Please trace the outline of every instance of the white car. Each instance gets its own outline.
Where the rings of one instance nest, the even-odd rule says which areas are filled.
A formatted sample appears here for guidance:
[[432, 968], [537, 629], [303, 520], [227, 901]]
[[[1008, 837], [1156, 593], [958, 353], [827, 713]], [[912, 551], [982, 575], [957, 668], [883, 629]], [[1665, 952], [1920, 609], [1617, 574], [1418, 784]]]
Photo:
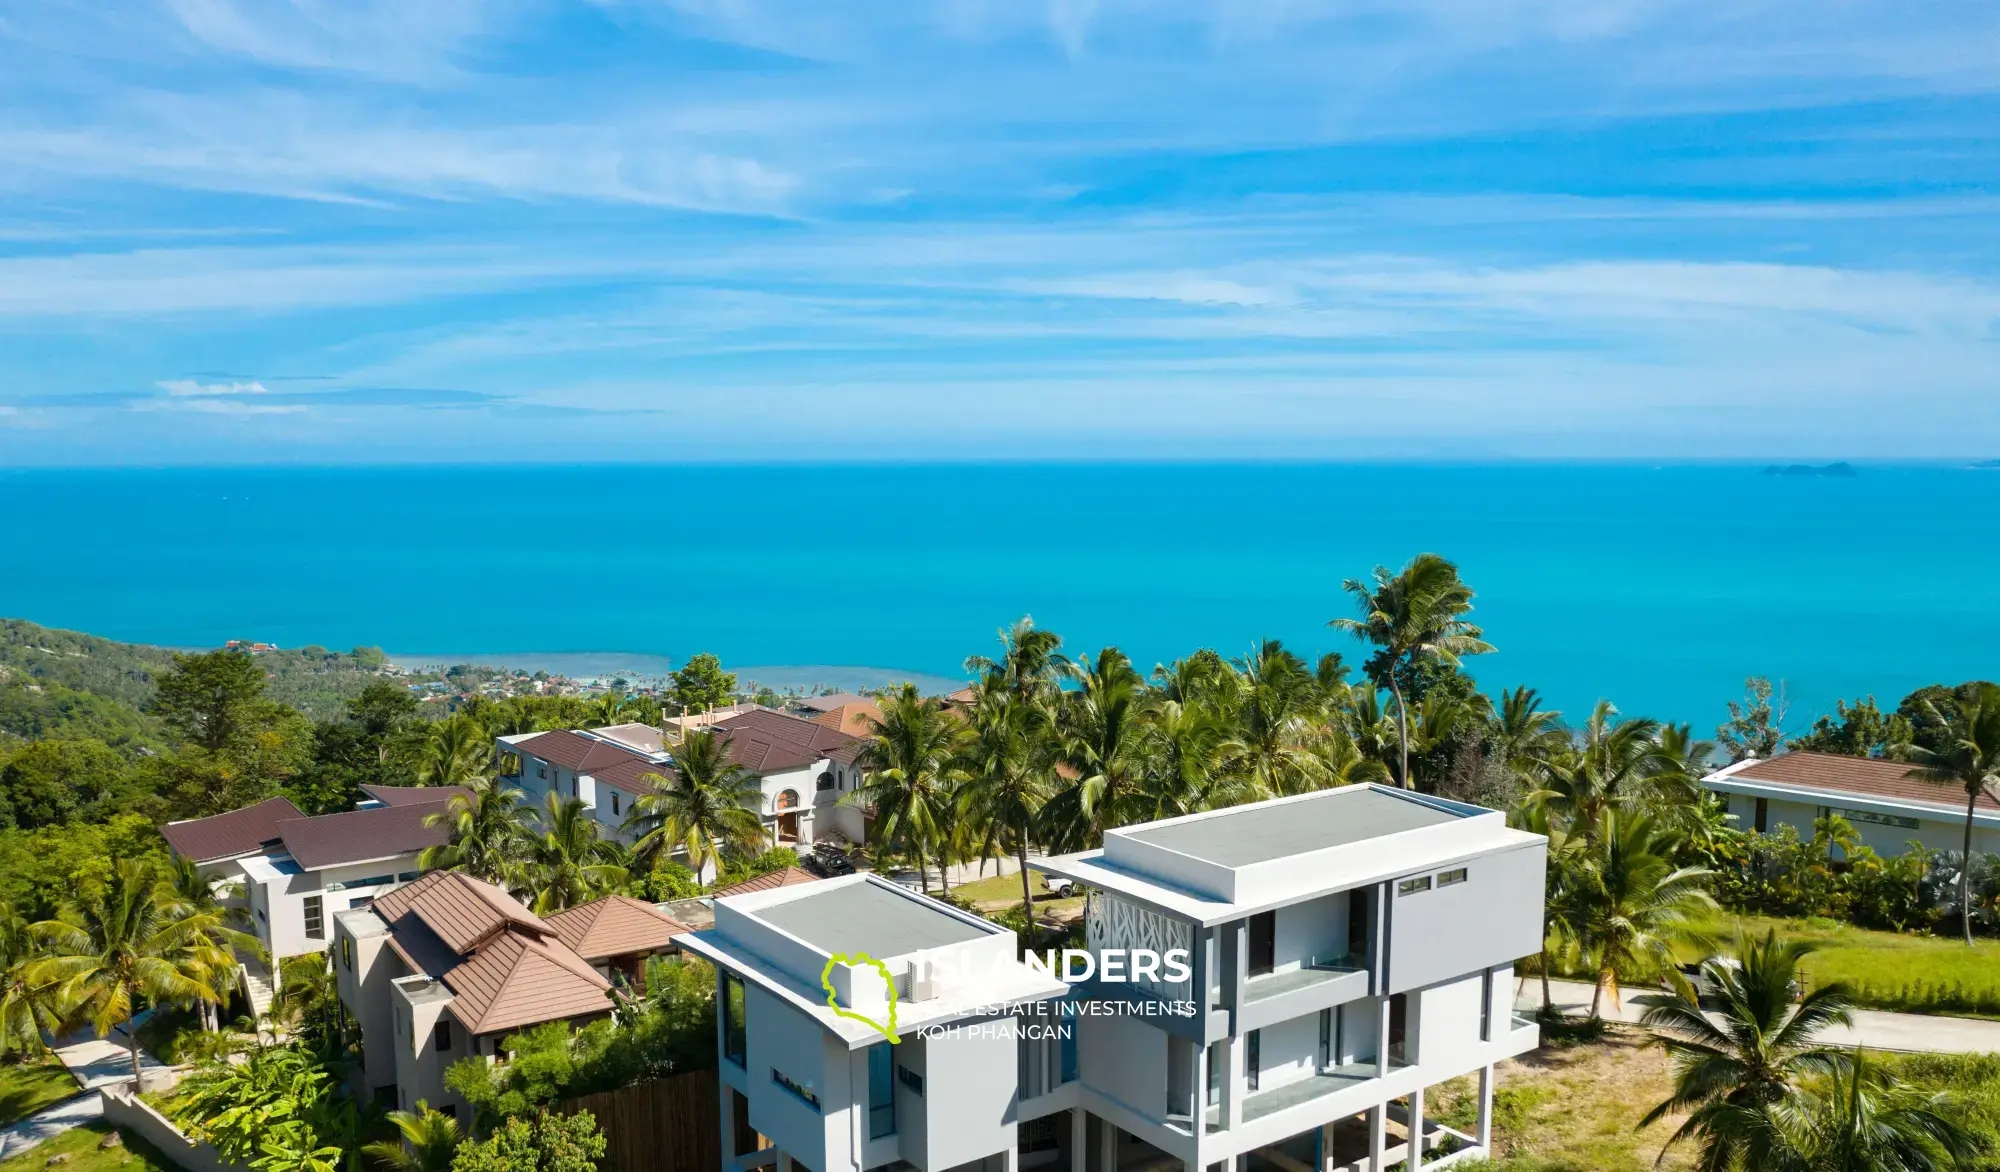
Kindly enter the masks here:
[[1067, 877], [1043, 875], [1043, 884], [1046, 890], [1052, 895], [1058, 898], [1065, 898], [1079, 893], [1079, 888], [1075, 881]]

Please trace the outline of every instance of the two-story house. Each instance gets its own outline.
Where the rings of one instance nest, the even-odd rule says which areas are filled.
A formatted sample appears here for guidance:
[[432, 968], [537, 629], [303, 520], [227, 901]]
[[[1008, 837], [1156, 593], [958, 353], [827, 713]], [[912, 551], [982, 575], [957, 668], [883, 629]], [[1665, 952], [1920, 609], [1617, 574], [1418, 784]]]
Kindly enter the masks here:
[[[271, 962], [326, 949], [332, 916], [370, 901], [418, 878], [418, 857], [425, 848], [447, 842], [447, 831], [425, 824], [431, 815], [447, 810], [451, 797], [469, 793], [460, 787], [362, 787], [367, 797], [355, 810], [309, 817], [283, 797], [215, 816], [169, 823], [160, 830], [177, 857], [196, 863], [202, 874], [234, 891], [224, 902], [239, 909]], [[264, 1013], [274, 995], [269, 973], [260, 959], [245, 957], [242, 978], [255, 1012]]]
[[354, 1088], [409, 1111], [420, 1100], [468, 1121], [467, 1104], [443, 1084], [446, 1068], [465, 1057], [496, 1058], [507, 1035], [549, 1021], [585, 1022], [610, 1013], [613, 979], [633, 974], [644, 957], [668, 950], [687, 928], [650, 905], [621, 898], [584, 905], [542, 919], [500, 889], [457, 872], [439, 871], [336, 918], [334, 969], [339, 996], [363, 1032], [362, 1058]]
[[724, 1168], [774, 1166], [778, 1172], [879, 1168], [900, 1163], [924, 1172], [963, 1167], [1012, 1172], [1022, 1117], [1017, 1010], [1064, 994], [1063, 982], [1020, 963], [1013, 932], [872, 875], [863, 874], [717, 899], [713, 928], [680, 938], [681, 947], [717, 965]]
[[[1103, 848], [1037, 864], [1088, 888], [1088, 955], [1053, 971], [1070, 980], [1066, 992], [1004, 998], [960, 988], [952, 978], [898, 989], [899, 1009], [922, 1013], [925, 996], [949, 1004], [980, 998], [1012, 1025], [969, 1066], [925, 1067], [934, 1040], [920, 1031], [878, 1054], [827, 1011], [812, 975], [836, 953], [871, 945], [903, 960], [1000, 930], [906, 891], [892, 904], [880, 879], [831, 881], [715, 901], [715, 928], [682, 939], [682, 948], [714, 958], [723, 974], [725, 1169], [789, 1160], [818, 1172], [865, 1172], [897, 1159], [925, 1172], [979, 1165], [986, 1172], [1055, 1164], [1074, 1172], [1376, 1172], [1411, 1157], [1411, 1168], [1441, 1168], [1489, 1149], [1494, 1064], [1538, 1046], [1537, 1027], [1512, 1013], [1512, 963], [1540, 950], [1546, 839], [1509, 828], [1498, 812], [1385, 787], [1353, 786], [1108, 831]], [[1425, 1088], [1471, 1072], [1481, 1079], [1475, 1126], [1459, 1133], [1425, 1117]], [[922, 1141], [874, 1135], [876, 1114], [900, 1127], [905, 1111], [922, 1111]], [[828, 970], [843, 1006], [849, 993], [837, 964]], [[968, 1137], [964, 1144], [931, 1146], [938, 1133]], [[932, 935], [903, 923], [953, 926]]]

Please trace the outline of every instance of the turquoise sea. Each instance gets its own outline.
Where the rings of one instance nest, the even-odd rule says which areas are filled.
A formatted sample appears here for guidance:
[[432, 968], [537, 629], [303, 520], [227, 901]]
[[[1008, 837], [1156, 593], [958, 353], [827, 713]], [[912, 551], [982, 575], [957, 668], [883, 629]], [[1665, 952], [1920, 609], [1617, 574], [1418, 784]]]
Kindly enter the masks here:
[[1623, 709], [1713, 727], [1752, 673], [1784, 680], [1798, 726], [1842, 695], [1896, 696], [1926, 682], [2000, 674], [2000, 472], [1948, 466], [1862, 466], [1853, 478], [1771, 476], [1746, 465], [1529, 464], [1021, 464], [982, 466], [760, 466], [245, 469], [0, 472], [0, 614], [127, 640], [196, 647], [241, 638], [435, 656], [608, 653], [679, 658], [708, 649], [739, 665], [854, 665], [948, 677], [1022, 613], [1063, 634], [1072, 652], [1117, 643], [1146, 668], [1207, 644], [1234, 656], [1272, 635], [1307, 653], [1359, 650], [1325, 623], [1349, 610], [1340, 581], [1429, 548], [1460, 562], [1496, 653], [1471, 665], [1485, 685], [1532, 684], [1572, 713], [1608, 696]]

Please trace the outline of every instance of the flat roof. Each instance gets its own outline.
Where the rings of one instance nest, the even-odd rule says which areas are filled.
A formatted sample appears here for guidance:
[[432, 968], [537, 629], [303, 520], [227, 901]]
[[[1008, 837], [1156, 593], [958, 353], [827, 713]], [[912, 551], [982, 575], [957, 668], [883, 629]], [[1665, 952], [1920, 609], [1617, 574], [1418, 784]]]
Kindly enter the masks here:
[[800, 897], [757, 909], [750, 914], [828, 954], [865, 952], [877, 960], [984, 938], [992, 933], [877, 882], [865, 882], [804, 888]]
[[1257, 803], [1128, 833], [1132, 839], [1220, 866], [1233, 868], [1461, 820], [1458, 813], [1376, 789], [1358, 786], [1329, 791], [1305, 801]]

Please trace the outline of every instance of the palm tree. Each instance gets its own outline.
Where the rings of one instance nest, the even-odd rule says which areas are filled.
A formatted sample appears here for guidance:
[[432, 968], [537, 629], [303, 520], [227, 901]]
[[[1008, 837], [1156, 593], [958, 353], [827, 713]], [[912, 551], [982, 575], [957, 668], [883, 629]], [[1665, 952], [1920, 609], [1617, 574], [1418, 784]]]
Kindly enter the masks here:
[[1705, 887], [1714, 873], [1704, 868], [1678, 865], [1674, 838], [1653, 820], [1641, 814], [1610, 810], [1603, 815], [1594, 837], [1588, 838], [1573, 883], [1580, 942], [1596, 966], [1596, 983], [1589, 1016], [1599, 1019], [1602, 995], [1608, 984], [1616, 1000], [1621, 978], [1644, 962], [1669, 971], [1674, 967], [1673, 945], [1700, 940], [1699, 919], [1717, 906]]
[[1689, 987], [1677, 987], [1669, 999], [1647, 1009], [1642, 1020], [1670, 1056], [1674, 1074], [1674, 1091], [1638, 1123], [1643, 1128], [1670, 1114], [1687, 1113], [1687, 1118], [1668, 1141], [1668, 1146], [1691, 1140], [1702, 1146], [1698, 1167], [1719, 1170], [1735, 1167], [1758, 1143], [1756, 1133], [1769, 1111], [1795, 1094], [1807, 1078], [1829, 1076], [1847, 1066], [1847, 1055], [1818, 1043], [1816, 1035], [1831, 1025], [1852, 1025], [1851, 1001], [1840, 983], [1821, 984], [1795, 1003], [1792, 995], [1799, 982], [1798, 962], [1815, 948], [1807, 942], [1782, 940], [1772, 930], [1761, 939], [1738, 939], [1734, 958], [1718, 957], [1703, 964], [1703, 983], [1714, 990], [1713, 1018]]
[[420, 786], [469, 786], [493, 776], [495, 752], [492, 739], [485, 726], [471, 716], [461, 713], [433, 724], [420, 746], [413, 768], [414, 778]]
[[1898, 1082], [1857, 1047], [1842, 1070], [1837, 1068], [1805, 1093], [1783, 1100], [1767, 1110], [1768, 1128], [1750, 1127], [1754, 1145], [1748, 1166], [1771, 1172], [1947, 1172], [1968, 1168], [1984, 1149], [1979, 1136], [1965, 1125], [1963, 1108], [1946, 1092], [1925, 1092]]
[[15, 1052], [40, 1054], [46, 1050], [42, 1035], [44, 1030], [54, 1033], [61, 1022], [52, 984], [29, 979], [29, 969], [41, 953], [29, 922], [12, 903], [0, 903], [0, 1056]]
[[1544, 709], [1538, 692], [1523, 685], [1502, 693], [1500, 709], [1494, 721], [1495, 756], [1517, 777], [1531, 781], [1530, 788], [1540, 788], [1538, 781], [1546, 765], [1569, 745], [1562, 728], [1560, 712]]
[[419, 1100], [416, 1112], [390, 1111], [386, 1118], [399, 1132], [400, 1140], [380, 1140], [363, 1146], [362, 1152], [393, 1172], [450, 1172], [457, 1147], [464, 1138], [456, 1119], [442, 1112], [430, 1109], [426, 1101]]
[[1320, 712], [1318, 682], [1300, 658], [1275, 640], [1265, 640], [1250, 654], [1236, 661], [1242, 681], [1236, 715], [1242, 765], [1264, 797], [1303, 793], [1327, 784], [1326, 763], [1314, 750]]
[[1136, 819], [1147, 821], [1168, 818], [1239, 804], [1259, 796], [1255, 781], [1231, 766], [1243, 756], [1243, 745], [1230, 734], [1229, 721], [1206, 702], [1157, 699], [1148, 717], [1140, 787], [1132, 804]]
[[675, 850], [683, 851], [689, 867], [702, 875], [711, 864], [720, 869], [722, 850], [754, 850], [764, 842], [764, 830], [757, 809], [762, 793], [757, 779], [728, 755], [727, 740], [711, 731], [689, 731], [673, 749], [673, 771], [669, 774], [643, 774], [651, 789], [636, 798], [622, 826], [638, 836], [633, 856], [647, 871]]
[[1966, 799], [1963, 845], [1959, 875], [1959, 899], [1964, 940], [1968, 947], [1973, 943], [1972, 929], [1971, 866], [1976, 802], [1983, 793], [2000, 801], [2000, 686], [1988, 681], [1962, 688], [1957, 709], [1948, 720], [1931, 702], [1925, 701], [1929, 716], [1947, 729], [1945, 742], [1936, 750], [1914, 745], [1899, 746], [1900, 755], [1916, 764], [1912, 776], [1941, 786], [1956, 785], [1962, 788]]
[[32, 984], [54, 984], [56, 998], [69, 1020], [88, 1020], [102, 1037], [123, 1025], [135, 1082], [141, 1071], [139, 1044], [130, 1020], [142, 998], [156, 1005], [220, 1000], [210, 977], [233, 966], [227, 947], [255, 948], [255, 939], [227, 927], [220, 912], [185, 912], [168, 884], [149, 862], [125, 858], [114, 863], [106, 879], [88, 882], [59, 917], [32, 925], [49, 954], [30, 963], [25, 976]]
[[998, 660], [982, 656], [971, 656], [964, 662], [965, 669], [978, 677], [985, 687], [1006, 692], [1021, 701], [1045, 702], [1053, 695], [1056, 677], [1066, 662], [1059, 652], [1062, 640], [1056, 633], [1035, 627], [1031, 616], [1024, 616], [999, 634], [1003, 652]]
[[[239, 882], [219, 882], [212, 876], [205, 874], [194, 861], [173, 855], [165, 865], [165, 878], [176, 902], [176, 915], [217, 914], [226, 927], [239, 928], [246, 926], [246, 918], [241, 909], [225, 906], [225, 899], [241, 896], [243, 888]], [[220, 1005], [204, 1002], [201, 1006], [203, 1028], [211, 1030], [220, 1028]], [[230, 962], [224, 970], [210, 975], [213, 979], [230, 980], [235, 968], [235, 955], [226, 948], [226, 941], [210, 941], [229, 955]]]
[[874, 720], [876, 732], [859, 757], [862, 765], [871, 772], [862, 786], [848, 794], [845, 800], [874, 808], [873, 829], [881, 842], [911, 852], [919, 872], [922, 889], [928, 891], [927, 857], [949, 855], [957, 784], [965, 778], [959, 756], [971, 730], [946, 712], [941, 701], [922, 698], [914, 685], [905, 684], [883, 696], [881, 717]]
[[1060, 845], [1079, 850], [1101, 842], [1104, 829], [1132, 822], [1143, 770], [1147, 697], [1144, 683], [1125, 654], [1115, 648], [1105, 648], [1093, 659], [1070, 665], [1065, 672], [1078, 686], [1063, 696], [1058, 719], [1063, 787], [1050, 801], [1047, 814], [1050, 838]]
[[1635, 804], [1652, 795], [1655, 780], [1672, 770], [1673, 760], [1661, 751], [1658, 722], [1646, 719], [1616, 720], [1617, 709], [1607, 701], [1599, 701], [1573, 747], [1543, 765], [1544, 787], [1533, 796], [1550, 805], [1578, 833], [1591, 837], [1606, 812], [1615, 807]]
[[461, 782], [471, 793], [453, 795], [442, 810], [425, 816], [426, 826], [445, 828], [450, 838], [446, 843], [425, 848], [419, 855], [419, 865], [426, 870], [443, 869], [458, 870], [489, 883], [505, 884], [524, 852], [525, 836], [520, 819], [520, 806], [525, 792], [491, 777], [463, 778]]
[[553, 791], [546, 796], [543, 808], [535, 813], [540, 833], [530, 832], [522, 874], [528, 891], [532, 893], [532, 910], [539, 915], [548, 915], [590, 900], [626, 882], [627, 870], [617, 864], [611, 844], [601, 837], [597, 820], [580, 798], [565, 798]]
[[1396, 702], [1400, 738], [1398, 780], [1405, 789], [1412, 786], [1409, 770], [1409, 722], [1401, 675], [1425, 660], [1456, 668], [1463, 656], [1493, 651], [1481, 638], [1482, 630], [1462, 617], [1472, 610], [1473, 591], [1461, 580], [1454, 564], [1434, 553], [1419, 553], [1399, 574], [1391, 575], [1385, 566], [1376, 567], [1371, 585], [1351, 578], [1342, 585], [1357, 603], [1363, 617], [1334, 619], [1330, 624], [1376, 646], [1377, 650], [1365, 667], [1375, 684], [1389, 688]]
[[960, 807], [966, 821], [1011, 844], [1019, 865], [1025, 921], [1031, 933], [1034, 922], [1033, 901], [1027, 857], [1041, 811], [1053, 789], [1053, 742], [1045, 731], [1051, 715], [1039, 704], [1007, 689], [1004, 680], [989, 676], [977, 686], [978, 696], [972, 716], [973, 735], [965, 751], [964, 772], [967, 777], [960, 790]]

